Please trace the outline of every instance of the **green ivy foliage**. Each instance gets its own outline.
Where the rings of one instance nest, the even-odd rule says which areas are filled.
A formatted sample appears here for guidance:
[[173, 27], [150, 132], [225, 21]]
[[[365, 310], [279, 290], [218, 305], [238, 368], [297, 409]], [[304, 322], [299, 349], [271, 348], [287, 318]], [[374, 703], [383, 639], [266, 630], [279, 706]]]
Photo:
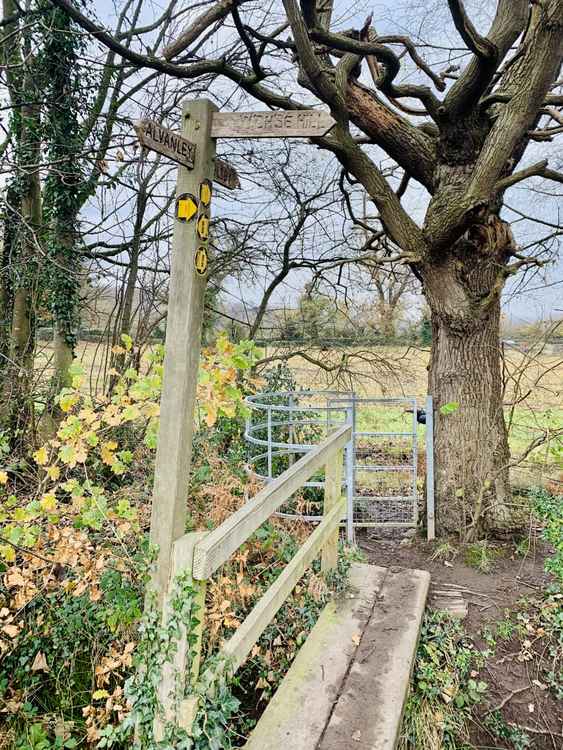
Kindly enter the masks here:
[[89, 191], [86, 175], [86, 164], [80, 118], [88, 110], [91, 94], [85, 92], [83, 81], [84, 71], [78, 59], [86, 51], [84, 37], [77, 29], [65, 11], [54, 7], [45, 0], [40, 0], [40, 6], [46, 9], [45, 21], [41, 28], [40, 51], [38, 65], [42, 79], [44, 99], [43, 135], [48, 172], [43, 191], [44, 205], [44, 246], [47, 262], [44, 267], [44, 281], [48, 305], [59, 329], [70, 347], [74, 347], [79, 299], [80, 277], [76, 272], [77, 256], [77, 242], [79, 234], [78, 215]]

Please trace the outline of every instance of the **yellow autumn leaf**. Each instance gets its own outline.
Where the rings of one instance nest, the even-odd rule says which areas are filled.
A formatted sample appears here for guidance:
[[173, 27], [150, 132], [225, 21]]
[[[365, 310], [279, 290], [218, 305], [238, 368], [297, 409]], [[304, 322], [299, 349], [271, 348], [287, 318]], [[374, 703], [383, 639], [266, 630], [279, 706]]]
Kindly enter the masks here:
[[14, 562], [16, 558], [16, 554], [14, 548], [10, 545], [6, 544], [0, 546], [0, 556], [7, 562]]
[[47, 474], [51, 480], [55, 481], [59, 479], [60, 475], [60, 468], [56, 465], [52, 465], [46, 468], [46, 470]]
[[153, 402], [147, 402], [143, 405], [142, 409], [143, 415], [150, 418], [152, 417], [159, 416], [160, 412], [160, 404]]
[[48, 461], [48, 455], [46, 447], [43, 446], [33, 453], [33, 457], [36, 463], [41, 466], [45, 465]]
[[117, 426], [121, 424], [123, 420], [122, 414], [119, 408], [116, 404], [109, 404], [104, 411], [102, 415], [102, 421], [111, 426]]
[[93, 409], [89, 408], [82, 408], [78, 413], [78, 417], [87, 424], [90, 425], [96, 420], [96, 415]]
[[61, 395], [59, 401], [59, 405], [62, 411], [66, 413], [78, 402], [79, 398], [78, 394], [72, 393]]
[[206, 404], [207, 411], [206, 418], [206, 423], [208, 427], [212, 427], [216, 423], [217, 419], [217, 409], [216, 405], [210, 402], [210, 403]]
[[4, 485], [7, 483], [8, 479], [8, 475], [6, 471], [0, 471], [0, 485]]
[[76, 443], [75, 459], [77, 463], [84, 463], [87, 458], [87, 448], [83, 442]]
[[39, 503], [41, 508], [46, 512], [53, 512], [56, 508], [56, 498], [55, 494], [51, 492], [52, 493], [46, 493], [41, 499]]
[[122, 347], [118, 345], [114, 345], [111, 350], [113, 354], [125, 354], [126, 352], [125, 348]]
[[102, 444], [100, 449], [100, 453], [103, 463], [111, 466], [115, 459], [114, 452], [117, 447], [117, 442], [113, 441], [109, 441]]

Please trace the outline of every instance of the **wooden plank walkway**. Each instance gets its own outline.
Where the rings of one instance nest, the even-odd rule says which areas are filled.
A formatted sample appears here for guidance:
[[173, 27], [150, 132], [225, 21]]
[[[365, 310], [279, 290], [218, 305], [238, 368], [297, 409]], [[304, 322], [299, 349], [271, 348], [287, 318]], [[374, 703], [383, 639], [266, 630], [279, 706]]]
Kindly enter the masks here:
[[428, 571], [394, 569], [358, 564], [351, 569], [352, 593], [327, 606], [245, 746], [246, 750], [338, 750], [352, 747], [361, 750], [392, 750], [396, 747], [430, 581]]

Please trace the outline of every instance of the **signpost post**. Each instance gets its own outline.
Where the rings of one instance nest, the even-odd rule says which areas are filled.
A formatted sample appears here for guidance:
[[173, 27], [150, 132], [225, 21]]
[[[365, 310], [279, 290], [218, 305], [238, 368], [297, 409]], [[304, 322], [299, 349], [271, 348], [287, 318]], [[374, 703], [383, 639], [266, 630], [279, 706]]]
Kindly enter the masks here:
[[[200, 343], [207, 264], [207, 237], [202, 239], [195, 228], [203, 215], [209, 220], [211, 196], [203, 211], [199, 198], [200, 186], [205, 182], [211, 184], [216, 142], [210, 137], [211, 121], [214, 105], [206, 100], [197, 100], [184, 105], [182, 135], [176, 143], [191, 142], [193, 159], [191, 170], [182, 161], [178, 173], [166, 335], [160, 425], [156, 458], [151, 525], [151, 542], [159, 547], [154, 583], [158, 594], [161, 599], [169, 582], [171, 548], [174, 541], [185, 533], [186, 497], [191, 460], [195, 402], [200, 350]], [[158, 140], [158, 147], [162, 147], [162, 140]]]
[[[314, 136], [324, 135], [335, 123], [329, 114], [314, 110], [247, 113], [219, 113], [213, 103], [204, 99], [184, 103], [181, 134], [170, 130], [149, 119], [134, 124], [142, 147], [156, 151], [179, 164], [177, 181], [160, 421], [155, 467], [150, 538], [158, 550], [153, 586], [165, 621], [170, 616], [176, 576], [184, 571], [190, 572], [193, 547], [202, 534], [185, 535], [188, 487], [191, 461], [195, 403], [200, 353], [203, 303], [207, 272], [213, 180], [230, 189], [240, 186], [237, 172], [224, 161], [215, 159], [215, 138]], [[195, 658], [188, 675], [188, 650], [186, 629], [182, 627], [173, 661], [164, 663], [158, 695], [165, 716], [155, 718], [154, 729], [156, 740], [163, 739], [163, 719], [189, 728], [197, 701], [176, 700], [175, 696], [184, 695], [184, 680], [197, 678], [200, 657]], [[191, 587], [200, 606], [205, 600], [205, 583], [191, 579]], [[199, 655], [203, 625], [200, 621], [197, 630], [198, 644], [191, 644], [192, 651]], [[182, 545], [174, 545], [183, 536]]]

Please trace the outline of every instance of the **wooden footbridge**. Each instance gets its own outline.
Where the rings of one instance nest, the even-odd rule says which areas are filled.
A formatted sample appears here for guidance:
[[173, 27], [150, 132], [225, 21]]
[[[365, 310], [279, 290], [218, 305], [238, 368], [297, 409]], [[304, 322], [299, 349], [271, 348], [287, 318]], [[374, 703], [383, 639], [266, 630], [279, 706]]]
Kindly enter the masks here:
[[[339, 528], [346, 512], [341, 480], [343, 450], [352, 435], [350, 425], [338, 429], [254, 497], [216, 529], [208, 533], [186, 533], [173, 544], [170, 583], [164, 597], [165, 613], [175, 594], [175, 577], [188, 572], [198, 597], [199, 619], [195, 645], [188, 646], [188, 636], [184, 631], [180, 646], [165, 670], [159, 696], [167, 718], [188, 730], [197, 710], [196, 697], [177, 701], [178, 692], [189, 693], [189, 683], [212, 685], [223, 674], [234, 675], [309, 566], [320, 554], [322, 571], [328, 572], [337, 566]], [[333, 750], [350, 747], [390, 750], [396, 745], [430, 579], [428, 572], [353, 565], [349, 590], [327, 606], [245, 746], [249, 750]], [[325, 472], [324, 517], [266, 593], [223, 647], [213, 669], [200, 671], [200, 651], [205, 619], [205, 583], [273, 513], [323, 467]]]

